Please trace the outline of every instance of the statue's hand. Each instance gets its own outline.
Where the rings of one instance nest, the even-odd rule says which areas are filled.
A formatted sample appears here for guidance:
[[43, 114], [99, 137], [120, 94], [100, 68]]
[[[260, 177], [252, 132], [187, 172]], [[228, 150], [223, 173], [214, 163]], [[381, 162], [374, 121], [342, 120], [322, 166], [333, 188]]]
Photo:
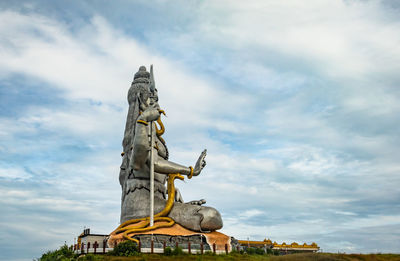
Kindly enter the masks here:
[[207, 152], [206, 148], [201, 154], [198, 159], [194, 168], [193, 172], [193, 176], [195, 176], [199, 175], [202, 170], [206, 165], [205, 157], [206, 157]]
[[143, 120], [147, 122], [149, 122], [157, 120], [160, 116], [160, 111], [158, 106], [148, 106], [139, 117], [139, 119]]
[[204, 199], [200, 199], [202, 200], [194, 200], [186, 203], [186, 204], [197, 205], [201, 206], [202, 205], [206, 203], [206, 200]]

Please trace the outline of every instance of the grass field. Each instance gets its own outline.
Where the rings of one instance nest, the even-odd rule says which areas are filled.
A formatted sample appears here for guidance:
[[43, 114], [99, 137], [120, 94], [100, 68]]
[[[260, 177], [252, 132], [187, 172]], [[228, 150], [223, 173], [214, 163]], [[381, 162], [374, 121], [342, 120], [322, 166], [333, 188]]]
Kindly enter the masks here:
[[243, 255], [239, 254], [229, 255], [190, 255], [168, 256], [153, 254], [143, 254], [138, 256], [130, 257], [99, 256], [93, 256], [90, 260], [119, 261], [154, 261], [158, 260], [167, 261], [178, 260], [201, 261], [233, 261], [237, 260], [260, 261], [400, 261], [400, 254], [342, 254], [320, 253], [308, 253], [306, 254], [293, 254], [282, 256], [258, 255]]

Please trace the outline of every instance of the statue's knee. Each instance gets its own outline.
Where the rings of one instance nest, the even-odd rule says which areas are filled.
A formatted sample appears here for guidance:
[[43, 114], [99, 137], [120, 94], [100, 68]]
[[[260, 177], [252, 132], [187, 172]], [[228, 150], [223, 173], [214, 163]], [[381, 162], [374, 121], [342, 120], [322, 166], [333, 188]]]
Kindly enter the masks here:
[[202, 214], [203, 218], [200, 224], [202, 230], [205, 231], [213, 231], [222, 228], [223, 224], [222, 219], [220, 214], [216, 209], [209, 207], [204, 207], [198, 211], [200, 212], [198, 213]]

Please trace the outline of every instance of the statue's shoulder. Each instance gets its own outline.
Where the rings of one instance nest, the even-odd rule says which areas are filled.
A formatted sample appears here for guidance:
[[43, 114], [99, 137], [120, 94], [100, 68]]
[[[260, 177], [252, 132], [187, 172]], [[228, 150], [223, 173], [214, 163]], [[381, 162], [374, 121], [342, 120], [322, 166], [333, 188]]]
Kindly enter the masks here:
[[133, 83], [130, 88], [128, 92], [128, 102], [131, 103], [135, 101], [136, 97], [141, 96], [139, 97], [143, 100], [147, 100], [148, 96], [150, 95], [149, 88], [149, 87], [144, 84], [135, 84]]

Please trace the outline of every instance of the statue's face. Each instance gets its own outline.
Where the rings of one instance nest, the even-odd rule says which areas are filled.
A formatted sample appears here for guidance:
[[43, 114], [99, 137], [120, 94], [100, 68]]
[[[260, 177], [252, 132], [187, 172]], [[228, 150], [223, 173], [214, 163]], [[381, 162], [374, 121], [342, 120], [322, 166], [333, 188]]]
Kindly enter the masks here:
[[150, 98], [149, 96], [148, 103], [149, 101], [149, 106], [152, 106], [158, 109], [159, 111], [160, 107], [158, 103], [158, 96], [151, 96]]
[[160, 107], [158, 103], [158, 96], [149, 96], [146, 101], [141, 101], [140, 106], [141, 111], [147, 110], [146, 109], [151, 106], [157, 109], [160, 109]]

